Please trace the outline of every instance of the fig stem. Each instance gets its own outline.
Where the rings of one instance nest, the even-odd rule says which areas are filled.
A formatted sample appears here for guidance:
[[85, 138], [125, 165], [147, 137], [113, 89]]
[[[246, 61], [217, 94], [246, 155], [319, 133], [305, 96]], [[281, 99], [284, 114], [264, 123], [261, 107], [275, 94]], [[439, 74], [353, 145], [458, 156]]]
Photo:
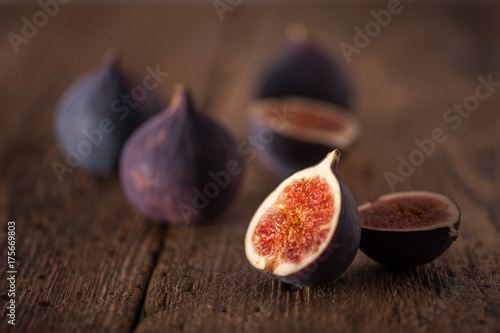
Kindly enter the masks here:
[[450, 226], [449, 231], [449, 236], [452, 241], [455, 241], [458, 237], [458, 231], [454, 226]]
[[183, 111], [189, 114], [194, 112], [194, 107], [191, 99], [191, 95], [188, 89], [182, 84], [177, 84], [174, 89], [173, 97], [172, 97], [169, 109], [178, 109], [180, 108], [185, 110]]
[[340, 159], [341, 153], [338, 149], [335, 149], [335, 150], [327, 154], [327, 156], [317, 165], [323, 167], [332, 169], [333, 170], [337, 170], [337, 167]]
[[332, 166], [336, 171], [340, 160], [341, 152], [337, 149], [336, 149], [330, 154], [333, 154], [333, 158], [331, 166]]
[[185, 93], [186, 89], [184, 85], [182, 84], [177, 84], [174, 88], [174, 92], [172, 97], [170, 107], [174, 108], [178, 107]]
[[288, 39], [288, 40], [294, 43], [301, 43], [307, 41], [309, 33], [307, 28], [304, 24], [300, 23], [294, 23], [287, 26], [285, 32]]
[[104, 53], [102, 57], [102, 63], [118, 63], [119, 59], [119, 53], [117, 49], [113, 48], [108, 48]]

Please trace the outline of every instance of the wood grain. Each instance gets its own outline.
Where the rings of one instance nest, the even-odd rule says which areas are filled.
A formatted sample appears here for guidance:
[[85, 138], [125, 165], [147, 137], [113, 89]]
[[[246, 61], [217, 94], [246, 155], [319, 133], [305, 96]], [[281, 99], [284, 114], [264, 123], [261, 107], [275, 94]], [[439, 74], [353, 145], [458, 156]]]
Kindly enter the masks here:
[[[17, 221], [17, 264], [19, 268], [17, 292], [17, 320], [15, 328], [8, 325], [4, 315], [8, 299], [3, 277], [1, 293], [2, 315], [0, 331], [67, 332], [116, 332], [131, 331], [137, 323], [150, 276], [160, 249], [165, 228], [147, 221], [128, 205], [122, 193], [117, 177], [98, 179], [77, 170], [65, 175], [61, 183], [50, 166], [53, 161], [64, 162], [64, 156], [59, 153], [52, 136], [52, 124], [57, 100], [67, 86], [83, 73], [98, 65], [103, 52], [111, 46], [121, 50], [123, 64], [141, 76], [146, 74], [146, 66], [170, 72], [170, 76], [156, 90], [166, 101], [176, 82], [188, 82], [194, 93], [202, 99], [221, 26], [217, 20], [204, 20], [208, 6], [165, 8], [161, 10], [154, 6], [70, 6], [62, 8], [60, 13], [26, 45], [21, 45], [19, 54], [15, 55], [5, 38], [1, 39], [2, 79], [2, 122], [0, 146], [2, 197], [2, 229], [8, 220]], [[2, 32], [18, 29], [19, 23], [11, 18], [20, 18], [38, 10], [33, 6], [15, 7], [2, 11], [10, 25], [3, 20]], [[205, 56], [197, 58], [200, 68], [182, 60], [197, 53], [201, 45]], [[179, 26], [183, 26], [183, 39], [176, 38]], [[2, 253], [6, 253], [6, 242], [2, 237]], [[1, 261], [2, 272], [6, 272], [6, 260]]]
[[[500, 43], [498, 17], [500, 6], [493, 4], [458, 4], [436, 5], [402, 2], [403, 9], [348, 65], [338, 46], [343, 41], [353, 43], [355, 25], [361, 27], [373, 18], [369, 11], [385, 9], [384, 4], [242, 4], [225, 14], [224, 22], [220, 22], [211, 4], [183, 5], [68, 5], [15, 56], [4, 37], [0, 42], [0, 69], [0, 219], [18, 221], [18, 325], [12, 329], [2, 318], [0, 330], [48, 332], [386, 332], [499, 332], [500, 322], [500, 120], [500, 90], [494, 92], [455, 130], [442, 119], [445, 111], [474, 93], [480, 76], [500, 81]], [[305, 22], [323, 47], [337, 57], [352, 79], [355, 111], [363, 128], [363, 137], [354, 150], [341, 158], [340, 169], [358, 204], [392, 190], [384, 177], [385, 171], [397, 172], [399, 155], [406, 157], [417, 148], [414, 141], [429, 138], [433, 129], [442, 128], [448, 137], [404, 182], [396, 184], [395, 190], [421, 189], [441, 192], [453, 198], [463, 210], [460, 236], [447, 253], [430, 264], [405, 271], [393, 271], [376, 264], [360, 252], [346, 273], [326, 286], [296, 288], [280, 283], [253, 270], [244, 255], [243, 240], [247, 225], [257, 206], [280, 181], [253, 159], [248, 160], [244, 186], [230, 209], [213, 222], [202, 225], [162, 227], [145, 220], [126, 204], [116, 178], [101, 181], [77, 170], [59, 184], [49, 164], [61, 157], [50, 134], [55, 103], [67, 85], [86, 70], [96, 65], [103, 50], [112, 45], [123, 51], [125, 64], [143, 74], [145, 66], [159, 64], [171, 74], [157, 92], [168, 98], [176, 81], [188, 83], [207, 112], [225, 124], [240, 142], [248, 140], [245, 113], [261, 70], [284, 44], [283, 31], [287, 24], [298, 20]], [[36, 6], [11, 6], [0, 11], [0, 30], [3, 34], [19, 28], [19, 18], [36, 10]], [[5, 280], [1, 279], [0, 307], [6, 307]], [[0, 239], [3, 254], [6, 240]], [[3, 259], [0, 270], [6, 271]]]
[[[498, 243], [494, 239], [498, 234], [493, 221], [468, 197], [467, 192], [447, 170], [453, 167], [459, 177], [464, 172], [469, 174], [474, 188], [479, 192], [498, 178], [498, 164], [495, 173], [484, 177], [473, 166], [463, 171], [452, 164], [469, 158], [456, 145], [467, 139], [462, 132], [447, 131], [451, 138], [397, 189], [425, 189], [443, 192], [458, 200], [464, 211], [481, 216], [474, 226], [469, 226], [465, 215], [461, 240], [445, 255], [434, 263], [408, 271], [396, 272], [380, 267], [361, 253], [346, 274], [328, 286], [309, 288], [291, 288], [253, 271], [246, 261], [242, 242], [247, 224], [257, 206], [275, 184], [253, 160], [249, 167], [246, 189], [231, 212], [212, 225], [194, 228], [170, 229], [164, 241], [165, 247], [154, 271], [146, 299], [143, 316], [136, 332], [211, 331], [272, 332], [276, 331], [311, 332], [338, 331], [421, 331], [492, 330], [498, 322]], [[423, 7], [404, 11], [404, 20], [396, 21], [354, 60], [349, 68], [357, 88], [356, 110], [365, 128], [364, 138], [354, 152], [341, 162], [341, 172], [360, 202], [389, 191], [383, 175], [386, 170], [396, 170], [398, 154], [408, 154], [414, 149], [413, 140], [429, 137], [433, 128], [449, 126], [441, 119], [444, 111], [473, 92], [476, 84], [474, 75], [450, 67], [443, 60], [451, 51], [447, 49], [426, 50], [426, 39], [431, 38], [440, 39], [428, 27], [441, 26], [442, 13], [433, 17]], [[278, 14], [269, 20], [255, 14], [252, 8], [240, 8], [229, 17], [225, 25], [219, 60], [215, 67], [212, 109], [221, 114], [220, 118], [238, 129], [237, 133], [245, 133], [245, 124], [241, 114], [251, 97], [252, 85], [266, 61], [273, 56], [282, 42], [282, 32], [287, 24], [301, 14], [318, 33], [317, 38], [342, 61], [337, 44], [351, 32], [340, 17], [368, 13], [370, 9], [342, 8], [333, 14], [337, 6], [326, 6], [320, 10], [306, 6], [272, 8]], [[472, 46], [461, 40], [452, 27], [442, 35], [458, 43], [455, 48], [469, 50]], [[479, 124], [493, 114], [498, 98], [481, 108], [485, 114]], [[477, 245], [466, 241], [470, 232], [473, 240], [482, 239], [481, 254], [470, 250]], [[464, 24], [453, 17], [446, 17], [457, 30]], [[471, 262], [482, 267], [485, 271], [471, 273]], [[473, 59], [462, 57], [459, 69], [469, 65]], [[493, 155], [485, 158], [484, 165], [496, 165]], [[414, 42], [400, 47], [398, 36]], [[494, 138], [494, 131], [487, 129], [489, 139]], [[428, 16], [424, 25], [420, 19], [424, 14]], [[489, 281], [479, 287], [476, 280]], [[497, 189], [488, 192], [498, 198]], [[463, 132], [472, 125], [464, 122]], [[178, 239], [187, 240], [180, 245]]]

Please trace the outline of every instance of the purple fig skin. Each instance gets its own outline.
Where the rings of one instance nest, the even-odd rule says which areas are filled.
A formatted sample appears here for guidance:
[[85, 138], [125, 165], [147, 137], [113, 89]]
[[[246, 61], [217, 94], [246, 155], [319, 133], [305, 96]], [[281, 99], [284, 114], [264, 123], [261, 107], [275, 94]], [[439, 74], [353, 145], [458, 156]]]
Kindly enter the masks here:
[[348, 81], [345, 74], [341, 70], [339, 66], [333, 61], [321, 50], [307, 40], [297, 42], [293, 42], [281, 57], [280, 57], [265, 70], [261, 80], [257, 94], [257, 98], [275, 98], [289, 96], [301, 96], [320, 100], [339, 105], [347, 109], [350, 105], [350, 91]]
[[238, 152], [236, 143], [230, 134], [226, 129], [206, 115], [198, 111], [192, 103], [189, 93], [179, 88], [170, 107], [165, 111], [154, 117], [137, 129], [126, 143], [121, 157], [120, 170], [121, 183], [127, 198], [143, 215], [152, 219], [169, 223], [181, 223], [200, 222], [217, 216], [227, 207], [235, 195], [241, 184], [244, 171], [244, 160]]
[[461, 213], [459, 207], [448, 198], [458, 209], [458, 217], [456, 221], [453, 225], [453, 231], [447, 226], [440, 227], [428, 230], [414, 231], [400, 231], [377, 229], [366, 228], [362, 226], [360, 248], [367, 256], [381, 264], [397, 269], [405, 269], [426, 264], [436, 259], [444, 253], [458, 237], [458, 231], [460, 224]]
[[[81, 159], [79, 167], [98, 176], [108, 176], [116, 171], [121, 150], [128, 136], [142, 123], [148, 118], [162, 110], [162, 104], [152, 91], [147, 92], [147, 96], [141, 102], [135, 102], [135, 107], [127, 107], [122, 101], [122, 95], [131, 95], [131, 90], [136, 86], [142, 86], [142, 82], [135, 77], [120, 68], [117, 58], [113, 56], [105, 58], [101, 66], [95, 70], [85, 75], [74, 83], [60, 100], [56, 114], [54, 126], [56, 140], [61, 150], [65, 154], [72, 150], [74, 156], [78, 152], [79, 146], [85, 142], [92, 147], [90, 153], [78, 154]], [[104, 126], [105, 130], [101, 130]]]
[[[353, 261], [357, 253], [359, 247], [361, 236], [361, 227], [360, 218], [356, 203], [349, 188], [337, 172], [338, 159], [331, 165], [331, 170], [339, 184], [341, 195], [341, 205], [338, 223], [330, 242], [321, 255], [315, 260], [302, 269], [292, 274], [285, 276], [278, 276], [266, 270], [257, 269], [258, 271], [287, 283], [300, 286], [309, 286], [325, 284], [343, 274]], [[336, 154], [340, 155], [337, 149]]]
[[[266, 140], [262, 139], [262, 146], [258, 151], [258, 157], [262, 163], [279, 177], [286, 178], [296, 172], [306, 168], [320, 160], [335, 148], [346, 150], [352, 149], [358, 141], [361, 131], [357, 119], [344, 111], [339, 107], [305, 98], [288, 98], [284, 99], [260, 100], [255, 102], [250, 108], [248, 120], [249, 130], [253, 138], [263, 138], [265, 133]], [[306, 120], [292, 120], [298, 115], [305, 116]], [[313, 126], [316, 126], [317, 133], [309, 134]], [[265, 115], [271, 108], [273, 115], [269, 118]], [[316, 136], [319, 131], [325, 136], [320, 139]], [[308, 116], [313, 120], [312, 125], [306, 121]], [[324, 137], [333, 137], [332, 141], [325, 141]]]
[[[380, 263], [390, 267], [402, 269], [409, 268], [426, 264], [434, 260], [440, 256], [450, 247], [454, 240], [450, 235], [450, 231], [448, 227], [430, 230], [407, 232], [385, 231], [362, 228], [360, 248], [364, 253], [372, 259]], [[459, 221], [454, 226], [458, 231]]]
[[[273, 138], [272, 142], [263, 145], [262, 150], [258, 152], [259, 159], [265, 166], [279, 177], [284, 179], [298, 171], [308, 167], [313, 163], [323, 158], [326, 154], [330, 152], [332, 148], [322, 145], [298, 140], [281, 135], [277, 132], [273, 132]], [[256, 121], [249, 120], [249, 125], [251, 136], [256, 137], [264, 130], [271, 130]]]

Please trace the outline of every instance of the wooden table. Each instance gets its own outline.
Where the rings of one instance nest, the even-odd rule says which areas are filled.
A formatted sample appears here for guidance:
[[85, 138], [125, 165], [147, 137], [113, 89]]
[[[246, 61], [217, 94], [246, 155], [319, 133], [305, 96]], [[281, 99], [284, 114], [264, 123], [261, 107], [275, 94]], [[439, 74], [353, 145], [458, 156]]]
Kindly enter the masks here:
[[[74, 3], [60, 6], [59, 12], [15, 53], [6, 37], [9, 32], [20, 33], [23, 15], [31, 19], [40, 8], [37, 4], [3, 6], [0, 11], [0, 189], [1, 253], [0, 332], [287, 332], [500, 332], [500, 170], [500, 91], [497, 87], [455, 130], [442, 118], [446, 111], [475, 93], [479, 76], [500, 82], [500, 7], [493, 2], [480, 5], [466, 4], [428, 5], [403, 1], [401, 11], [347, 64], [338, 45], [342, 42], [353, 43], [355, 26], [362, 28], [373, 18], [369, 11], [387, 9], [387, 3], [335, 4], [316, 2], [312, 4], [242, 4], [225, 13], [222, 23], [211, 3], [186, 4], [182, 3], [107, 5]], [[353, 264], [342, 276], [327, 286], [293, 288], [254, 271], [245, 258], [243, 239], [249, 219], [262, 200], [280, 182], [255, 161], [248, 165], [243, 188], [230, 210], [211, 224], [184, 226], [162, 226], [144, 219], [126, 203], [117, 178], [98, 179], [76, 169], [59, 183], [50, 163], [64, 160], [53, 139], [53, 115], [58, 98], [75, 78], [97, 65], [104, 50], [112, 46], [122, 51], [123, 64], [139, 73], [157, 64], [171, 75], [156, 90], [167, 102], [177, 81], [190, 85], [198, 102], [232, 131], [240, 142], [248, 138], [244, 116], [259, 72], [284, 43], [283, 32], [286, 24], [299, 20], [309, 25], [319, 43], [336, 56], [349, 73], [354, 93], [354, 108], [363, 128], [363, 136], [356, 149], [341, 161], [340, 170], [358, 203], [391, 191], [383, 173], [397, 171], [400, 156], [407, 159], [417, 147], [414, 141], [429, 138], [434, 128], [442, 128], [448, 137], [405, 180], [394, 185], [396, 190], [415, 189], [437, 191], [451, 196], [463, 210], [460, 236], [447, 253], [430, 264], [403, 272], [384, 268], [359, 252]], [[7, 324], [8, 285], [6, 281], [7, 221], [16, 221], [16, 327]]]

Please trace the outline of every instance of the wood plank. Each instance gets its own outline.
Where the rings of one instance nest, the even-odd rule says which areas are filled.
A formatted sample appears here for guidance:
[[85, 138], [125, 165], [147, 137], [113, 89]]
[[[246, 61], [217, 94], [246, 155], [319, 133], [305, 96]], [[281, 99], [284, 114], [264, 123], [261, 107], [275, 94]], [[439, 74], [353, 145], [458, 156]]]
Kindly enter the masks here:
[[[131, 331], [137, 323], [143, 300], [162, 240], [165, 228], [147, 221], [128, 205], [121, 191], [117, 177], [98, 179], [79, 171], [71, 172], [60, 184], [51, 167], [53, 161], [63, 161], [64, 157], [56, 148], [52, 135], [54, 108], [59, 97], [69, 84], [85, 71], [97, 66], [104, 50], [112, 46], [121, 50], [124, 63], [141, 77], [146, 74], [146, 66], [157, 66], [171, 74], [156, 90], [167, 102], [176, 81], [184, 81], [190, 85], [202, 101], [210, 63], [214, 56], [221, 26], [218, 20], [206, 15], [213, 10], [210, 4], [191, 6], [166, 6], [136, 4], [119, 6], [67, 5], [27, 44], [21, 45], [19, 54], [14, 54], [6, 38], [0, 40], [0, 87], [2, 104], [0, 136], [0, 215], [3, 234], [8, 220], [17, 221], [17, 262], [16, 327], [8, 325], [5, 315], [8, 298], [5, 277], [1, 283], [0, 301], [2, 316], [0, 331], [27, 332], [116, 332]], [[21, 17], [31, 15], [38, 10], [38, 6], [11, 6], [1, 10], [0, 29], [3, 35], [20, 29]], [[0, 240], [2, 253], [6, 254], [6, 238]], [[0, 269], [6, 271], [6, 260], [1, 260]], [[180, 30], [184, 38], [177, 38]]]
[[[490, 58], [487, 69], [482, 66], [483, 57], [475, 54], [477, 35], [471, 30], [472, 22], [467, 5], [434, 6], [403, 3], [404, 11], [347, 66], [352, 77], [356, 93], [355, 108], [363, 125], [364, 133], [360, 145], [341, 162], [340, 171], [359, 203], [390, 191], [383, 172], [397, 170], [399, 155], [407, 156], [415, 148], [413, 140], [427, 138], [434, 128], [443, 127], [449, 137], [397, 190], [424, 189], [442, 192], [454, 198], [462, 208], [463, 218], [460, 238], [445, 255], [431, 264], [406, 271], [393, 271], [376, 264], [360, 252], [353, 264], [343, 276], [326, 286], [295, 288], [273, 280], [253, 270], [245, 258], [243, 240], [247, 225], [255, 209], [278, 182], [254, 161], [249, 164], [243, 191], [229, 212], [212, 224], [170, 228], [149, 285], [140, 323], [135, 332], [222, 332], [227, 331], [250, 332], [323, 332], [327, 331], [356, 332], [492, 331], [499, 326], [499, 253], [496, 203], [499, 195], [498, 177], [498, 135], [488, 122], [499, 118], [495, 114], [499, 94], [495, 94], [457, 130], [451, 130], [441, 118], [445, 110], [474, 92], [478, 75], [499, 70], [498, 58]], [[339, 45], [341, 41], [352, 42], [354, 25], [362, 26], [371, 19], [370, 10], [384, 9], [383, 5], [292, 4], [275, 8], [239, 5], [224, 21], [225, 31], [212, 79], [209, 109], [245, 141], [246, 135], [244, 112], [251, 96], [252, 86], [263, 63], [279, 49], [283, 27], [299, 18], [316, 31], [318, 40], [342, 61]], [[487, 31], [497, 26], [492, 17], [499, 13], [499, 6], [489, 5], [475, 14]], [[496, 37], [489, 47], [498, 50], [499, 44]], [[474, 152], [480, 160], [479, 164], [469, 158]], [[480, 153], [479, 149], [487, 141], [486, 153]], [[485, 12], [495, 13], [486, 18]]]
[[[68, 5], [15, 56], [5, 38], [0, 41], [0, 204], [0, 220], [17, 220], [18, 242], [18, 325], [14, 329], [1, 320], [0, 331], [100, 332], [251, 331], [273, 332], [376, 331], [420, 332], [427, 331], [494, 331], [500, 324], [499, 237], [500, 161], [500, 118], [497, 111], [500, 96], [497, 91], [454, 131], [441, 119], [445, 110], [474, 92], [478, 75], [500, 77], [498, 22], [499, 5], [422, 5], [403, 2], [404, 9], [347, 67], [355, 87], [355, 108], [364, 128], [363, 138], [354, 151], [343, 158], [339, 169], [359, 203], [390, 190], [383, 173], [397, 170], [399, 154], [406, 157], [415, 149], [414, 139], [426, 139], [434, 128], [442, 127], [450, 137], [396, 189], [425, 189], [447, 193], [461, 205], [463, 216], [460, 238], [443, 257], [426, 266], [407, 271], [392, 271], [376, 264], [361, 253], [343, 276], [326, 286], [295, 289], [255, 272], [246, 260], [242, 243], [248, 222], [259, 203], [280, 182], [254, 161], [249, 162], [243, 190], [228, 212], [208, 225], [164, 228], [144, 220], [126, 204], [116, 178], [101, 181], [78, 171], [59, 184], [49, 164], [61, 157], [50, 134], [54, 107], [60, 94], [78, 75], [97, 64], [103, 50], [112, 45], [123, 51], [125, 64], [142, 74], [146, 66], [158, 63], [172, 74], [157, 91], [168, 97], [175, 82], [182, 81], [192, 86], [199, 103], [231, 129], [241, 143], [247, 136], [244, 114], [260, 69], [281, 46], [284, 27], [299, 18], [315, 31], [319, 42], [343, 61], [339, 48], [340, 41], [352, 42], [354, 25], [361, 26], [372, 19], [370, 11], [384, 9], [384, 4], [259, 4], [241, 5], [226, 14], [222, 25], [210, 3], [198, 5]], [[9, 6], [0, 11], [0, 32], [19, 31], [20, 17], [34, 13], [38, 6]], [[8, 299], [2, 278], [0, 304], [4, 310]], [[5, 238], [0, 238], [0, 247], [5, 254]], [[6, 271], [5, 261], [1, 261], [0, 270]]]

